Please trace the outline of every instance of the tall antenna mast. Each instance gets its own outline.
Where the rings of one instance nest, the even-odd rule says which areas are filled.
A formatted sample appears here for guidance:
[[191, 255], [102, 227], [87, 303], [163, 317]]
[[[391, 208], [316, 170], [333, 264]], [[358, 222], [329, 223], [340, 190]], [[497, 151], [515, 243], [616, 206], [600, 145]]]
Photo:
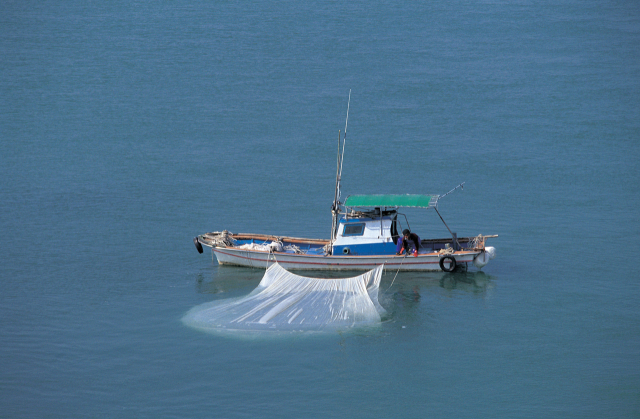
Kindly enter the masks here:
[[332, 226], [331, 237], [331, 241], [333, 241], [335, 237], [337, 228], [337, 220], [339, 212], [341, 192], [340, 192], [342, 169], [343, 165], [344, 149], [346, 142], [346, 138], [348, 122], [348, 117], [350, 105], [350, 99], [351, 89], [349, 95], [344, 137], [342, 147], [342, 152], [340, 149], [340, 133], [339, 131], [338, 146], [338, 158], [337, 165], [336, 188], [334, 197], [334, 201], [332, 205], [332, 213], [333, 217]]
[[[343, 144], [342, 149], [342, 156], [340, 160], [340, 178], [341, 180], [342, 168], [343, 161], [344, 155], [344, 145], [345, 147], [347, 133], [348, 119], [350, 104], [350, 98], [351, 90], [350, 88], [348, 102], [348, 106], [345, 124], [345, 128]], [[337, 194], [340, 195], [340, 193]]]

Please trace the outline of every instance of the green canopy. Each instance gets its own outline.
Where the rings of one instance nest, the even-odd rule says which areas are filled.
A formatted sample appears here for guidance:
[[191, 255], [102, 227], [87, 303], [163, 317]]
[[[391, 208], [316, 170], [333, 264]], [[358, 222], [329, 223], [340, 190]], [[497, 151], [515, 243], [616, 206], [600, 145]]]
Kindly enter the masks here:
[[354, 195], [348, 196], [344, 204], [347, 207], [416, 207], [425, 208], [434, 207], [437, 203], [439, 195], [408, 195]]

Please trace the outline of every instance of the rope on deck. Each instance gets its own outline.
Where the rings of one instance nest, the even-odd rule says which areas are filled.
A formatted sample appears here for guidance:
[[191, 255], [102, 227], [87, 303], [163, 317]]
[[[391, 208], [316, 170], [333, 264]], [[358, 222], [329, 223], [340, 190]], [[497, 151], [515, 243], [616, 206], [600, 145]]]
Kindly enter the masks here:
[[474, 248], [472, 249], [484, 248], [485, 246], [485, 237], [483, 237], [481, 233], [478, 236], [469, 241], [469, 247]]
[[230, 234], [227, 230], [222, 231], [222, 232], [215, 235], [205, 235], [206, 239], [208, 239], [214, 246], [219, 247], [233, 247], [236, 245], [236, 241]]

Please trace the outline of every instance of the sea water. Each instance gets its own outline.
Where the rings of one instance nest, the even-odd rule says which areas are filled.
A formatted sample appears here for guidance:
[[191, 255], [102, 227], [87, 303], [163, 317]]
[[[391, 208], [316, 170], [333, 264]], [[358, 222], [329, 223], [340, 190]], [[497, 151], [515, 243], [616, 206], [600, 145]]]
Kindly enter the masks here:
[[[638, 273], [640, 185], [640, 10], [635, 2], [559, 1], [555, 2], [270, 2], [3, 2], [0, 15], [0, 418], [306, 417], [491, 418], [640, 417], [640, 290]], [[466, 186], [441, 200], [438, 211], [457, 236], [500, 235], [489, 241], [499, 255], [482, 270], [463, 273], [384, 273], [379, 299], [389, 316], [378, 327], [353, 333], [297, 334], [285, 339], [236, 339], [203, 333], [185, 326], [180, 319], [196, 305], [248, 295], [264, 275], [259, 269], [219, 266], [208, 252], [199, 256], [191, 241], [195, 235], [215, 230], [329, 238], [339, 129], [344, 136], [348, 91], [352, 90], [343, 171], [343, 196], [359, 193], [444, 193], [464, 181]], [[412, 229], [422, 237], [446, 237], [448, 232], [434, 212], [407, 210]]]

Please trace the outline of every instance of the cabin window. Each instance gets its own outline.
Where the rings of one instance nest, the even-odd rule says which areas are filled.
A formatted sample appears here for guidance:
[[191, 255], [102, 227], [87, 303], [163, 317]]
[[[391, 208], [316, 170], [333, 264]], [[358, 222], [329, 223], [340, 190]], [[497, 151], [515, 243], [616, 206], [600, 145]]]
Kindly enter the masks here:
[[343, 232], [343, 236], [354, 236], [363, 235], [364, 231], [365, 224], [363, 223], [359, 223], [357, 224], [345, 224]]

